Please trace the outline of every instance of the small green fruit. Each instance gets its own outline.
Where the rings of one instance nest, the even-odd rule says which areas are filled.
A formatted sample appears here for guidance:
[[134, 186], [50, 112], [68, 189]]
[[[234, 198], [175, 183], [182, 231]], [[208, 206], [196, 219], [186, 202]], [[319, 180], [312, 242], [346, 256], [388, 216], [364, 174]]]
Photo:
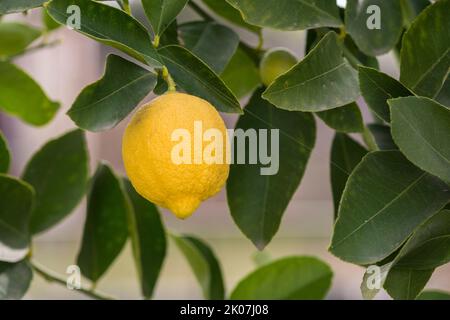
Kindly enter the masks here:
[[261, 61], [260, 68], [261, 79], [264, 85], [269, 86], [274, 80], [294, 66], [298, 61], [294, 54], [286, 48], [273, 48], [265, 53]]

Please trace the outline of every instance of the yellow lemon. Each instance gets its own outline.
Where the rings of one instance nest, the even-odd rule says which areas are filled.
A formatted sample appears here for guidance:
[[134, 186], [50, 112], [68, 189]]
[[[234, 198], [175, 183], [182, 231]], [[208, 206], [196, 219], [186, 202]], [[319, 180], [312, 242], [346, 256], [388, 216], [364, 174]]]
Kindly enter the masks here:
[[218, 193], [225, 183], [229, 173], [229, 142], [225, 125], [219, 114], [213, 106], [205, 100], [191, 95], [180, 93], [168, 93], [157, 98], [137, 111], [127, 127], [123, 137], [122, 154], [126, 171], [131, 182], [138, 193], [155, 204], [169, 209], [179, 218], [187, 218], [197, 209], [201, 202]]
[[297, 59], [288, 49], [282, 48], [273, 48], [265, 53], [261, 61], [260, 68], [260, 73], [262, 81], [264, 85], [269, 86], [274, 80], [287, 71], [297, 63]]

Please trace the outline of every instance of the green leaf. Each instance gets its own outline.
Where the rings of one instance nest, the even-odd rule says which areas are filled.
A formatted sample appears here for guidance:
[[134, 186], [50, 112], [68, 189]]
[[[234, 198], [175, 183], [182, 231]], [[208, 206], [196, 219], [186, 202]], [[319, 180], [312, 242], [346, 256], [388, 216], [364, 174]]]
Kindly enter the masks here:
[[436, 32], [436, 30], [450, 30], [450, 19], [448, 19], [448, 12], [450, 12], [450, 0], [441, 0], [434, 3], [424, 10], [417, 18], [405, 34], [403, 40], [401, 55], [401, 70], [400, 81], [418, 95], [434, 98], [440, 91], [448, 75], [448, 70], [450, 66], [450, 32]]
[[220, 78], [202, 61], [188, 50], [180, 46], [175, 45], [171, 45], [158, 49], [161, 57], [175, 81], [177, 85], [183, 89], [188, 93], [198, 96], [210, 102], [218, 111], [232, 113], [242, 113], [239, 103], [233, 93], [226, 86]]
[[381, 124], [369, 124], [368, 127], [371, 133], [374, 138], [379, 149], [380, 150], [398, 150], [398, 147], [393, 140], [391, 133], [391, 128], [388, 126]]
[[95, 283], [107, 270], [122, 250], [128, 237], [127, 217], [130, 209], [130, 204], [120, 180], [115, 175], [111, 168], [105, 164], [100, 164], [93, 178], [88, 196], [87, 213], [82, 242], [77, 261], [83, 275]]
[[344, 42], [344, 56], [355, 69], [357, 69], [359, 65], [362, 65], [376, 69], [379, 69], [379, 64], [377, 58], [367, 55], [360, 51], [354, 41], [350, 36], [346, 35]]
[[360, 89], [363, 96], [370, 109], [374, 112], [377, 117], [389, 123], [390, 121], [390, 115], [389, 106], [386, 100], [394, 98], [403, 97], [414, 95], [409, 90], [396, 80], [385, 74], [377, 70], [371, 68], [360, 66], [358, 70], [359, 72], [359, 77]]
[[364, 131], [364, 125], [362, 115], [358, 105], [355, 103], [350, 103], [350, 104], [337, 108], [316, 113], [330, 128], [334, 129], [339, 132], [349, 133], [362, 132]]
[[316, 28], [327, 26], [330, 27], [338, 27], [343, 25], [339, 15], [339, 11], [335, 1], [323, 0], [299, 0], [295, 1], [289, 0], [259, 0], [256, 6], [254, 0], [228, 0], [226, 1], [240, 11], [242, 16], [246, 22], [257, 26], [289, 31]]
[[218, 74], [221, 73], [229, 62], [236, 51], [239, 43], [239, 37], [235, 32], [228, 28], [215, 22], [190, 22], [179, 26], [179, 33], [185, 47], [189, 50], [209, 66], [213, 70]]
[[24, 260], [17, 263], [12, 263], [0, 262], [0, 300], [14, 300], [21, 299], [27, 292], [33, 277], [33, 274], [28, 262]]
[[[375, 56], [385, 54], [395, 47], [402, 32], [403, 28], [402, 14], [401, 9], [400, 0], [348, 0], [345, 12], [346, 29], [362, 52], [368, 55]], [[372, 6], [377, 6], [378, 11], [370, 10]], [[375, 25], [379, 22], [379, 26]]]
[[189, 0], [142, 0], [142, 4], [145, 12], [150, 22], [155, 35], [160, 36], [176, 18], [185, 6]]
[[431, 277], [434, 270], [423, 270], [401, 269], [393, 269], [388, 274], [385, 282], [384, 287], [388, 293], [391, 297], [397, 300], [414, 300], [423, 289]]
[[179, 44], [178, 33], [178, 23], [176, 19], [167, 27], [167, 28], [163, 34], [161, 35], [160, 42], [160, 46], [164, 46], [172, 44]]
[[334, 230], [330, 251], [335, 255], [343, 260], [357, 264], [366, 265], [378, 262], [387, 257], [400, 247], [416, 228], [448, 203], [450, 196], [449, 188], [443, 182], [412, 165], [399, 151], [377, 151], [367, 155], [351, 174], [348, 181], [341, 200], [338, 217]]
[[330, 288], [333, 275], [332, 271], [327, 264], [313, 257], [304, 257], [297, 256], [286, 258], [267, 264], [248, 275], [238, 284], [232, 293], [230, 298], [234, 300], [316, 300], [325, 298], [326, 295]]
[[23, 174], [23, 179], [29, 183], [35, 188], [36, 194], [36, 204], [31, 216], [30, 227], [30, 231], [34, 234], [44, 231], [54, 226], [67, 216], [78, 204], [85, 193], [88, 173], [88, 158], [86, 142], [83, 132], [79, 130], [74, 130], [46, 143], [31, 159], [28, 163]]
[[29, 222], [34, 199], [34, 189], [28, 184], [15, 178], [0, 173], [0, 255], [0, 260], [9, 260], [8, 255], [9, 250], [21, 250], [27, 248], [30, 240], [29, 229]]
[[47, 32], [50, 31], [52, 31], [57, 29], [62, 26], [61, 25], [51, 17], [48, 13], [46, 9], [43, 9], [42, 12], [42, 21], [45, 27]]
[[259, 70], [257, 66], [244, 50], [238, 47], [238, 48], [223, 72], [222, 71], [221, 77], [224, 82], [236, 96], [240, 99], [253, 92], [261, 83]]
[[211, 248], [204, 242], [196, 238], [189, 236], [173, 236], [175, 243], [186, 258], [202, 288], [205, 299], [216, 300], [221, 300], [225, 298], [225, 291], [223, 278], [219, 262]]
[[125, 180], [124, 183], [133, 208], [130, 212], [129, 219], [129, 223], [130, 235], [132, 243], [134, 257], [140, 280], [142, 293], [145, 298], [151, 298], [166, 254], [166, 236], [165, 232], [158, 209], [152, 204], [138, 194], [128, 180]]
[[[297, 112], [289, 112], [278, 109], [260, 97], [262, 89], [256, 91], [245, 109], [245, 113], [239, 120], [236, 126], [238, 135], [235, 139], [235, 155], [244, 155], [248, 160], [252, 144], [244, 142], [244, 134], [240, 134], [239, 129], [252, 131], [269, 130], [267, 140], [275, 138], [275, 134], [279, 134], [278, 151], [273, 142], [269, 144], [273, 149], [266, 154], [271, 155], [271, 163], [264, 164], [260, 161], [245, 161], [247, 164], [240, 164], [239, 158], [231, 165], [227, 188], [228, 202], [233, 219], [244, 234], [261, 250], [269, 243], [278, 230], [284, 212], [301, 181], [312, 149], [314, 148], [316, 127], [312, 114]], [[271, 128], [280, 132], [270, 132]]]
[[423, 291], [417, 298], [417, 300], [450, 300], [450, 294], [446, 292], [435, 290], [426, 290], [428, 291]]
[[39, 85], [26, 73], [14, 65], [7, 62], [0, 61], [0, 110], [15, 116], [27, 123], [37, 126], [41, 126], [47, 124], [54, 116], [59, 108], [59, 103], [50, 101]]
[[8, 145], [6, 139], [3, 135], [1, 131], [0, 132], [0, 173], [7, 173], [9, 168], [10, 162], [10, 153]]
[[331, 181], [335, 213], [335, 217], [337, 217], [340, 200], [349, 176], [357, 165], [361, 162], [362, 158], [367, 154], [367, 150], [347, 135], [342, 133], [336, 133], [332, 143], [330, 167]]
[[428, 0], [400, 0], [400, 2], [402, 10], [403, 19], [405, 27], [408, 28], [414, 20], [424, 9], [430, 5], [430, 1]]
[[0, 24], [0, 58], [11, 56], [19, 53], [23, 51], [35, 40], [41, 35], [41, 32], [37, 29], [28, 25], [20, 23], [12, 22], [4, 22]]
[[304, 59], [286, 73], [277, 78], [267, 89], [262, 96], [279, 108], [292, 111], [298, 111], [315, 112], [327, 110], [343, 106], [355, 101], [359, 95], [357, 73], [342, 57], [342, 47], [339, 43], [336, 33], [330, 31], [310, 52]]
[[48, 0], [2, 0], [0, 4], [0, 15], [17, 12], [20, 12], [40, 6]]
[[437, 96], [435, 100], [440, 103], [450, 108], [450, 77], [448, 77], [443, 86], [440, 92]]
[[409, 160], [422, 169], [435, 175], [450, 184], [450, 139], [450, 109], [447, 108], [427, 98], [413, 97], [407, 97], [391, 100], [389, 100], [392, 116], [392, 133], [394, 140], [401, 150]]
[[240, 12], [226, 1], [224, 0], [202, 0], [205, 5], [212, 11], [216, 14], [225, 19], [238, 26], [246, 29], [254, 33], [260, 33], [262, 28], [246, 23], [242, 17]]
[[107, 61], [105, 71], [103, 78], [85, 88], [77, 98], [68, 113], [71, 119], [76, 123], [78, 127], [95, 132], [112, 129], [121, 121], [154, 89], [157, 79], [157, 75], [127, 60], [115, 55], [109, 55]]
[[81, 15], [80, 28], [75, 30], [91, 38], [104, 44], [109, 45], [124, 52], [140, 61], [148, 64], [154, 67], [160, 67], [161, 63], [157, 53], [153, 46], [148, 32], [145, 27], [132, 17], [123, 11], [104, 4], [88, 0], [54, 0], [46, 4], [46, 8], [51, 17], [64, 26], [67, 22], [71, 22], [75, 18], [72, 11], [67, 12], [67, 8], [73, 5], [79, 6]]

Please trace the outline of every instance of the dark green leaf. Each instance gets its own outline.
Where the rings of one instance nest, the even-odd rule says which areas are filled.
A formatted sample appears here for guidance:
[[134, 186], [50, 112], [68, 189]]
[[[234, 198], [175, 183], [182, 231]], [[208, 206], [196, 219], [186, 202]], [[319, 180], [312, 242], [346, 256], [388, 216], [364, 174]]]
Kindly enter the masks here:
[[437, 96], [436, 99], [436, 101], [450, 108], [450, 77], [448, 77], [443, 86], [440, 92]]
[[450, 19], [447, 18], [450, 11], [450, 0], [440, 0], [431, 5], [422, 12], [412, 24], [404, 36], [401, 54], [401, 72], [400, 81], [418, 95], [435, 98], [440, 91], [448, 75], [448, 70], [450, 66], [450, 32], [438, 32], [437, 30], [450, 30]]
[[42, 20], [45, 27], [47, 31], [52, 31], [58, 29], [61, 25], [51, 17], [48, 13], [46, 9], [43, 9], [42, 12]]
[[380, 150], [398, 150], [398, 147], [393, 140], [391, 133], [391, 128], [388, 126], [380, 124], [369, 124], [368, 127], [371, 133], [374, 138], [379, 149]]
[[240, 11], [245, 21], [253, 25], [288, 31], [309, 29], [327, 26], [332, 27], [338, 27], [342, 25], [339, 15], [339, 11], [335, 1], [323, 0], [300, 0], [296, 1], [288, 0], [259, 0], [256, 6], [254, 0], [228, 0], [226, 1]]
[[356, 69], [360, 65], [362, 65], [376, 69], [379, 69], [379, 64], [377, 58], [367, 55], [360, 51], [354, 41], [351, 37], [347, 35], [344, 41], [344, 55], [348, 60], [351, 65]]
[[41, 126], [48, 123], [54, 116], [59, 107], [59, 103], [53, 102], [47, 97], [39, 85], [26, 73], [14, 65], [7, 62], [0, 62], [0, 109], [7, 113], [18, 117], [22, 120], [32, 125]]
[[359, 77], [360, 89], [363, 96], [370, 109], [381, 119], [389, 123], [390, 121], [390, 115], [389, 106], [386, 100], [394, 98], [414, 95], [398, 81], [379, 71], [371, 68], [360, 66], [358, 70], [359, 72]]
[[[269, 130], [270, 134], [266, 140], [274, 139], [276, 132], [270, 132], [271, 129], [279, 130], [279, 153], [273, 143], [269, 143], [270, 147], [274, 148], [270, 153], [273, 161], [265, 165], [261, 163], [252, 164], [250, 160], [243, 164], [238, 161], [231, 165], [230, 174], [227, 184], [228, 203], [234, 220], [243, 233], [254, 243], [257, 248], [262, 249], [267, 245], [278, 230], [284, 212], [302, 178], [311, 152], [314, 146], [316, 129], [314, 119], [311, 114], [299, 112], [289, 112], [278, 109], [260, 97], [262, 89], [256, 91], [245, 109], [245, 113], [238, 121], [235, 129], [249, 130]], [[235, 155], [245, 155], [248, 160], [251, 144], [244, 141], [244, 134], [236, 136]]]
[[157, 67], [161, 66], [160, 59], [156, 51], [152, 45], [148, 31], [139, 22], [123, 11], [104, 4], [88, 0], [53, 0], [46, 5], [47, 10], [51, 17], [61, 24], [65, 24], [71, 22], [73, 13], [67, 13], [67, 8], [72, 5], [79, 6], [81, 15], [80, 27], [77, 31], [95, 40], [123, 51], [133, 57], [152, 66]]
[[435, 290], [429, 290], [422, 292], [417, 298], [417, 300], [450, 300], [450, 295], [449, 293]]
[[349, 176], [357, 165], [361, 162], [362, 158], [367, 154], [367, 150], [347, 135], [340, 133], [336, 133], [333, 142], [331, 152], [330, 173], [335, 213], [335, 217], [337, 217], [340, 200]]
[[75, 130], [47, 143], [34, 155], [27, 165], [23, 175], [23, 179], [31, 184], [36, 189], [36, 204], [31, 216], [30, 231], [34, 234], [44, 231], [54, 226], [71, 213], [83, 196], [85, 192], [88, 173], [88, 158], [86, 142], [83, 132], [79, 130]]
[[336, 33], [330, 31], [310, 52], [305, 58], [290, 70], [276, 79], [267, 89], [262, 96], [279, 108], [287, 110], [298, 111], [317, 112], [331, 109], [343, 106], [355, 101], [359, 95], [357, 72], [342, 58], [342, 47], [339, 43]]
[[329, 266], [323, 262], [313, 257], [289, 257], [268, 264], [258, 269], [247, 276], [240, 282], [231, 294], [231, 299], [236, 300], [316, 300], [325, 298], [330, 287], [333, 274]]
[[220, 300], [225, 299], [225, 289], [220, 264], [211, 248], [204, 242], [196, 238], [189, 236], [174, 236], [173, 238], [176, 244], [186, 258], [202, 288], [205, 299]]
[[[17, 250], [28, 248], [30, 238], [29, 231], [29, 221], [34, 199], [34, 189], [28, 184], [15, 178], [0, 173], [0, 245], [6, 249]], [[0, 260], [10, 260], [2, 250], [0, 250]]]
[[232, 6], [225, 0], [202, 0], [209, 9], [218, 15], [231, 22], [236, 25], [255, 33], [261, 33], [261, 28], [247, 23], [244, 21], [239, 11]]
[[176, 18], [177, 16], [185, 6], [188, 0], [141, 0], [146, 14], [152, 26], [155, 35], [159, 37]]
[[3, 135], [1, 131], [0, 132], [0, 173], [7, 173], [9, 168], [10, 162], [10, 152], [7, 143], [6, 139]]
[[239, 47], [221, 75], [221, 77], [224, 82], [236, 96], [240, 99], [253, 92], [261, 83], [259, 69], [245, 51], [240, 48]]
[[434, 270], [422, 270], [402, 269], [396, 269], [391, 270], [387, 276], [384, 286], [389, 295], [393, 298], [397, 300], [414, 300], [423, 289], [431, 277]]
[[218, 74], [222, 72], [236, 51], [239, 43], [239, 37], [235, 32], [228, 28], [215, 22], [191, 22], [179, 26], [179, 33], [185, 47], [190, 50], [213, 70]]
[[341, 200], [338, 217], [335, 227], [330, 251], [338, 257], [346, 261], [363, 265], [373, 264], [382, 260], [397, 250], [414, 231], [420, 225], [448, 203], [450, 196], [450, 189], [438, 179], [422, 171], [413, 165], [398, 151], [377, 151], [367, 155], [355, 169], [349, 178]]
[[151, 298], [166, 254], [166, 237], [165, 232], [158, 209], [152, 204], [138, 194], [128, 180], [125, 180], [124, 183], [134, 210], [130, 210], [129, 223], [130, 235], [132, 243], [134, 256], [136, 265], [140, 279], [142, 295], [146, 298]]
[[127, 217], [131, 209], [129, 201], [126, 195], [120, 180], [115, 175], [111, 168], [105, 164], [100, 164], [93, 178], [88, 197], [87, 214], [84, 230], [81, 248], [77, 260], [77, 264], [80, 268], [83, 275], [95, 283], [107, 270], [122, 250], [128, 237]]
[[9, 13], [20, 12], [37, 7], [41, 6], [43, 3], [49, 1], [47, 0], [2, 0], [0, 4], [0, 13], [1, 15]]
[[[348, 0], [347, 4], [345, 21], [347, 30], [361, 51], [368, 55], [377, 56], [389, 52], [397, 43], [403, 29], [402, 13], [401, 11], [400, 0]], [[373, 8], [377, 9], [368, 10]]]
[[169, 70], [177, 85], [183, 89], [188, 93], [198, 96], [208, 101], [221, 112], [242, 113], [239, 103], [233, 93], [226, 86], [220, 78], [202, 61], [188, 50], [180, 46], [173, 45], [160, 48], [159, 52], [165, 64]]
[[174, 20], [167, 28], [165, 32], [161, 35], [160, 42], [160, 46], [164, 46], [174, 44], [179, 44], [178, 33], [178, 25], [177, 20]]
[[76, 123], [78, 127], [95, 132], [112, 129], [130, 113], [139, 103], [143, 99], [154, 89], [157, 79], [157, 75], [127, 60], [115, 55], [109, 55], [108, 58], [103, 78], [85, 88], [77, 98], [68, 113], [71, 119]]
[[32, 271], [27, 261], [22, 261], [17, 263], [12, 263], [0, 262], [0, 300], [12, 300], [21, 299], [27, 292], [31, 282], [33, 276]]
[[401, 7], [402, 11], [403, 19], [405, 27], [409, 27], [414, 20], [426, 7], [430, 5], [430, 1], [428, 0], [400, 0]]
[[389, 100], [392, 116], [392, 133], [394, 140], [401, 150], [409, 160], [422, 169], [437, 176], [450, 184], [450, 110], [428, 98], [411, 97]]
[[25, 24], [13, 22], [5, 22], [0, 24], [0, 58], [14, 55], [19, 53], [23, 51], [35, 40], [41, 35], [41, 32], [37, 29], [31, 26]]
[[339, 132], [349, 133], [360, 132], [364, 132], [364, 125], [362, 115], [358, 105], [356, 103], [353, 103], [340, 107], [316, 113], [330, 128], [334, 129]]

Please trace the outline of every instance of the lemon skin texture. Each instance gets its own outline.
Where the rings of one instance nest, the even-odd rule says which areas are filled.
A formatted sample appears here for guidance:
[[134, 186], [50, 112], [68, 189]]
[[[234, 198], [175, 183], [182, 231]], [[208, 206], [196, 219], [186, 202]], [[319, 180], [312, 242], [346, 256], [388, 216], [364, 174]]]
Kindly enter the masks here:
[[294, 66], [298, 61], [296, 57], [288, 50], [284, 48], [273, 48], [265, 53], [261, 61], [260, 66], [260, 71], [261, 79], [264, 85], [268, 86], [277, 78], [281, 75], [286, 72]]
[[[228, 148], [226, 127], [221, 117], [214, 107], [205, 100], [191, 95], [176, 92], [166, 94], [141, 107], [132, 118], [124, 133], [122, 148], [122, 154], [125, 168], [128, 176], [133, 186], [140, 195], [157, 205], [168, 209], [181, 219], [189, 217], [197, 209], [201, 202], [211, 197], [220, 191], [228, 178], [229, 170], [229, 165], [226, 160]], [[219, 129], [223, 137], [223, 160], [218, 163], [207, 163], [202, 159], [201, 163], [194, 163], [194, 155], [200, 156], [208, 142], [201, 142], [200, 148], [194, 149], [194, 125], [195, 121], [201, 121], [203, 133], [209, 129]], [[172, 149], [181, 141], [172, 141], [172, 133], [178, 129], [184, 129], [189, 131], [191, 138], [191, 163], [185, 163], [177, 164], [172, 157]]]

